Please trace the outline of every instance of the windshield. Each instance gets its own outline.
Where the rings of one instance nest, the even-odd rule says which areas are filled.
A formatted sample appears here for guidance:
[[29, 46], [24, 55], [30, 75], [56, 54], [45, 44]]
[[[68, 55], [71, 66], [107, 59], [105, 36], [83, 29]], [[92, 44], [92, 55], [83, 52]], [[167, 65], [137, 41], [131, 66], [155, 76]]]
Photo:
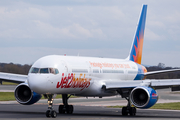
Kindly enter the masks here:
[[30, 73], [38, 73], [39, 72], [39, 68], [31, 68]]
[[40, 71], [40, 73], [49, 73], [49, 69], [47, 68], [41, 68]]
[[29, 73], [33, 73], [46, 74], [55, 74], [55, 75], [59, 73], [58, 69], [56, 68], [40, 68], [32, 67], [29, 72]]

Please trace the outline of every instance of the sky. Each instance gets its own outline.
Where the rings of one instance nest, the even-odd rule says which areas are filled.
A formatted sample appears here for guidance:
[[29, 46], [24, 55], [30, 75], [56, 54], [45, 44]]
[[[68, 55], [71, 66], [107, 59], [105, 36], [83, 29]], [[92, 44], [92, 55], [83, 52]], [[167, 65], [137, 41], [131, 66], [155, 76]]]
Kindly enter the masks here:
[[12, 62], [18, 64], [33, 64], [38, 59], [44, 56], [55, 54], [57, 55], [78, 56], [102, 57], [107, 58], [118, 58], [123, 59], [128, 56], [135, 32], [142, 6], [144, 4], [148, 4], [146, 23], [143, 49], [142, 64], [149, 65], [158, 65], [159, 62], [163, 63], [167, 66], [176, 67], [180, 67], [180, 6], [180, 0], [158, 0], [154, 1], [150, 0], [105, 0], [15, 0], [0, 0], [0, 63], [8, 63]]

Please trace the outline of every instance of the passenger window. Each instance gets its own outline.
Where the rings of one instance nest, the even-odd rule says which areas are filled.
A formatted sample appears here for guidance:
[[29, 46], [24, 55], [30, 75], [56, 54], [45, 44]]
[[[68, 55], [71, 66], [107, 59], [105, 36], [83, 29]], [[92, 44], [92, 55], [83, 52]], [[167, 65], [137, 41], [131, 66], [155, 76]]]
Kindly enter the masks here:
[[39, 68], [32, 68], [30, 72], [31, 73], [38, 73], [39, 72]]
[[48, 68], [42, 68], [41, 70], [40, 68], [40, 73], [49, 73], [49, 72]]

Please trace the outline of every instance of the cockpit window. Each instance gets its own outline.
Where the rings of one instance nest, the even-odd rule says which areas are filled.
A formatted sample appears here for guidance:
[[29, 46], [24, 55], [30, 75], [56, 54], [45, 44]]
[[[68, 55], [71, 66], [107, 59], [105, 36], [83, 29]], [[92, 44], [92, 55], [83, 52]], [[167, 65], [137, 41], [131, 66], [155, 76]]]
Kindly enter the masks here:
[[53, 68], [49, 68], [50, 73], [55, 74], [55, 69]]
[[50, 73], [54, 74], [58, 74], [59, 73], [58, 69], [54, 68], [49, 68]]
[[39, 72], [39, 68], [31, 68], [30, 73], [38, 73]]
[[51, 73], [55, 75], [60, 73], [59, 72], [57, 68], [39, 68], [33, 67], [30, 69], [30, 73], [35, 73], [46, 74]]
[[49, 72], [48, 68], [41, 68], [40, 71], [40, 73], [49, 73]]
[[55, 69], [55, 74], [58, 74], [59, 73], [58, 69]]

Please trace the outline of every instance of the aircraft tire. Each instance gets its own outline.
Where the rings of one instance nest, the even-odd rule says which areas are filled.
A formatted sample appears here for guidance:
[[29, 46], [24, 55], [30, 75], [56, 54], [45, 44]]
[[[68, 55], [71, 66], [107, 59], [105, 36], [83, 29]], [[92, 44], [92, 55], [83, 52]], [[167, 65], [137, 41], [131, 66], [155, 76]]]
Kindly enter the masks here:
[[51, 117], [50, 112], [50, 110], [47, 110], [46, 113], [46, 117], [49, 117], [47, 118]]
[[56, 111], [52, 110], [51, 112], [51, 116], [52, 118], [56, 118], [57, 116], [57, 115]]
[[73, 108], [74, 110], [73, 105], [68, 105], [66, 110], [67, 114], [72, 114], [73, 112]]
[[127, 107], [123, 107], [122, 110], [122, 114], [123, 116], [127, 116], [128, 114]]
[[130, 116], [135, 116], [136, 114], [136, 108], [135, 107], [131, 107], [129, 111]]
[[64, 106], [65, 105], [59, 105], [59, 112], [60, 114], [64, 114], [65, 112], [64, 108], [63, 110]]

